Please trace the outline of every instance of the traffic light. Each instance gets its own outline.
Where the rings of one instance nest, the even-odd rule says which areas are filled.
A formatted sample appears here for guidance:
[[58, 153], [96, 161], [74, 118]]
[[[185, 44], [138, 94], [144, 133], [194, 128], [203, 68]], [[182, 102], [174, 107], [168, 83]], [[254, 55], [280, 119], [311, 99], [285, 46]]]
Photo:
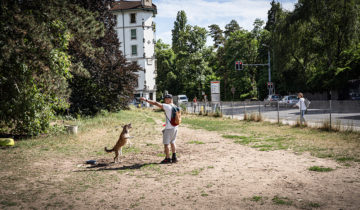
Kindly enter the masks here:
[[243, 65], [242, 61], [235, 61], [235, 70], [242, 70], [243, 69]]

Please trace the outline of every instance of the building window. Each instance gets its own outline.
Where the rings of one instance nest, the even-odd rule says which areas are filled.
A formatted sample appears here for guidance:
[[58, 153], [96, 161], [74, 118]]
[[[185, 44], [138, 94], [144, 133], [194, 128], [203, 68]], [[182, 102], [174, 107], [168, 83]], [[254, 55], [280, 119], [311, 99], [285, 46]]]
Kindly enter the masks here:
[[139, 88], [139, 83], [138, 79], [136, 80], [135, 81], [135, 88]]
[[136, 13], [131, 13], [130, 16], [130, 23], [136, 23]]
[[137, 45], [133, 45], [131, 46], [132, 52], [133, 57], [134, 56], [137, 55]]
[[131, 38], [132, 40], [136, 40], [137, 39], [136, 34], [136, 29], [131, 29]]
[[154, 64], [153, 63], [153, 59], [149, 58], [147, 60], [147, 64], [150, 65]]

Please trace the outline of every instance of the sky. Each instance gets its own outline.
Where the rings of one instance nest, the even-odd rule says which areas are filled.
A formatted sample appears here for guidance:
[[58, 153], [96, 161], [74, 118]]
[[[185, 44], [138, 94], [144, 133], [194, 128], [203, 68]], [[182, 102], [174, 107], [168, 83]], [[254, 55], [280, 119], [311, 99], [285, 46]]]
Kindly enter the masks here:
[[[216, 24], [220, 26], [220, 28], [224, 30], [226, 24], [230, 23], [231, 20], [236, 20], [241, 27], [249, 31], [253, 29], [253, 24], [256, 18], [259, 18], [265, 22], [267, 21], [267, 13], [270, 8], [270, 2], [273, 0], [153, 0], [153, 4], [157, 5], [157, 14], [155, 19], [156, 25], [156, 40], [160, 39], [167, 44], [171, 44], [171, 31], [174, 27], [174, 23], [178, 11], [184, 10], [187, 16], [188, 24], [194, 26], [196, 25], [205, 28], [209, 30], [208, 26], [212, 24]], [[276, 0], [282, 4], [282, 8], [287, 10], [292, 11], [297, 0]], [[207, 42], [207, 45], [212, 45], [212, 40], [209, 35]]]

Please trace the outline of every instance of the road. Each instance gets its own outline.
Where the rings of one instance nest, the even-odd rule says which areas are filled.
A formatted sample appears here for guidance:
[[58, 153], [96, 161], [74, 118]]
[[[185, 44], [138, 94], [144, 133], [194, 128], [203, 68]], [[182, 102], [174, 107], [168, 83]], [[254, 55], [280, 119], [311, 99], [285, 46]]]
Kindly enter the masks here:
[[[254, 113], [258, 113], [260, 112], [264, 120], [275, 122], [277, 122], [279, 116], [279, 121], [288, 124], [295, 124], [299, 119], [299, 108], [283, 107], [279, 107], [279, 113], [276, 106], [271, 107], [267, 106], [266, 107], [262, 104], [243, 105], [227, 103], [223, 103], [221, 106], [221, 111], [223, 115], [239, 119], [243, 119], [244, 114], [245, 110], [247, 114]], [[338, 126], [341, 125], [347, 128], [354, 128], [354, 130], [360, 130], [360, 112], [342, 113], [336, 112], [331, 114], [332, 125]], [[308, 124], [315, 126], [322, 126], [324, 123], [328, 123], [330, 120], [330, 113], [328, 109], [308, 109], [305, 118]], [[215, 110], [214, 106], [212, 107], [207, 107], [206, 110], [210, 111]], [[188, 107], [189, 112], [193, 112], [193, 108]], [[196, 112], [200, 111], [200, 107], [197, 107]]]

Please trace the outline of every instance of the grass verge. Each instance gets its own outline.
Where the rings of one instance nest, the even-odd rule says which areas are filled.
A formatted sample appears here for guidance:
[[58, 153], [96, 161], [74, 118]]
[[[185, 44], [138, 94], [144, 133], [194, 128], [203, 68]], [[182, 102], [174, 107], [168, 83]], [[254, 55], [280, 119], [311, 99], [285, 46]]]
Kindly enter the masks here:
[[201, 116], [192, 116], [190, 115], [183, 118], [183, 123], [188, 124], [191, 128], [198, 129], [204, 129], [208, 131], [213, 131], [222, 134], [222, 137], [233, 140], [233, 143], [245, 145], [264, 151], [277, 150], [291, 150], [299, 154], [304, 152], [308, 152], [314, 156], [321, 158], [331, 158], [340, 162], [358, 162], [360, 159], [360, 133], [350, 132], [331, 132], [305, 127], [297, 127], [285, 125], [280, 126], [266, 122], [241, 121], [233, 119], [223, 118], [216, 118]]

